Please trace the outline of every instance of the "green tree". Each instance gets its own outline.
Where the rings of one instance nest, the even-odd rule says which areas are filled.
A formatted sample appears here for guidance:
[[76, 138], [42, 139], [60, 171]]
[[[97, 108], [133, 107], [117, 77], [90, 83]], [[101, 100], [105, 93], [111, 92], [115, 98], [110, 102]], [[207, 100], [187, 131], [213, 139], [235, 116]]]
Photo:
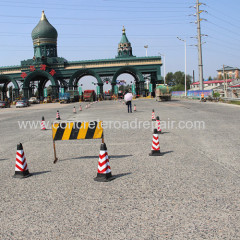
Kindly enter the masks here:
[[[174, 73], [170, 72], [166, 75], [166, 83], [171, 86], [176, 86], [175, 89], [181, 89], [185, 90], [185, 73], [181, 72], [182, 71], [178, 71]], [[190, 75], [187, 75], [187, 89], [190, 89], [190, 86], [192, 78]]]
[[166, 84], [170, 86], [171, 86], [175, 85], [174, 74], [172, 72], [168, 72], [166, 75], [165, 80]]
[[51, 96], [52, 94], [52, 88], [53, 87], [49, 86], [47, 88], [47, 96]]

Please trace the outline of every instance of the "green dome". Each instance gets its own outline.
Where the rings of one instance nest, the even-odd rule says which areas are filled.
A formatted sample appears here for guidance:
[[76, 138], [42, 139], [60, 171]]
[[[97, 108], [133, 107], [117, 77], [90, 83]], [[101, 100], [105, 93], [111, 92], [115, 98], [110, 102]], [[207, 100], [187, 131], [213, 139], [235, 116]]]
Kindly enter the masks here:
[[44, 13], [44, 11], [42, 11], [42, 15], [40, 20], [36, 27], [33, 30], [31, 35], [33, 40], [41, 38], [46, 38], [57, 39], [58, 35], [58, 34], [56, 30], [48, 21]]

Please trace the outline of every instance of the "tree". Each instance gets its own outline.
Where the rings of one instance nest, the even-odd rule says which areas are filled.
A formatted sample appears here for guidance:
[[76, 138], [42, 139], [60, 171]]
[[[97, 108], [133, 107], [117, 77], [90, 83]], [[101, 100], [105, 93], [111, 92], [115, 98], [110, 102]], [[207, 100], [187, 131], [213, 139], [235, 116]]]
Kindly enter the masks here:
[[52, 88], [53, 87], [49, 86], [47, 88], [47, 96], [51, 96], [52, 94]]
[[175, 85], [174, 76], [175, 75], [171, 72], [167, 73], [167, 74], [165, 78], [165, 81], [167, 85], [171, 86]]
[[[178, 71], [173, 74], [174, 73], [170, 72], [166, 75], [166, 83], [171, 86], [177, 86], [174, 88], [179, 89], [179, 88], [185, 90], [185, 73], [181, 72], [182, 71]], [[190, 75], [187, 75], [187, 89], [190, 89], [190, 86], [192, 78]]]
[[212, 77], [210, 75], [208, 78], [208, 81], [211, 81], [212, 79]]

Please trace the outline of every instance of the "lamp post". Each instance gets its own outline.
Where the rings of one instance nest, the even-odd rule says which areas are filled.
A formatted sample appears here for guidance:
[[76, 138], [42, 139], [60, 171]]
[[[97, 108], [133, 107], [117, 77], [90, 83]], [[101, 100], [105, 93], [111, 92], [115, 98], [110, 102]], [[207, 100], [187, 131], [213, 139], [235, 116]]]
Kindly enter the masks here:
[[146, 50], [146, 58], [148, 55], [147, 53], [148, 45], [145, 45], [144, 47]]
[[187, 95], [187, 83], [186, 85], [187, 81], [187, 47], [186, 49], [187, 45], [186, 44], [186, 40], [180, 39], [182, 38], [177, 37], [179, 40], [184, 42], [185, 44], [185, 98]]
[[163, 54], [159, 53], [159, 55], [164, 57], [164, 84], [166, 84], [165, 78], [166, 76], [166, 69], [165, 58], [165, 54]]

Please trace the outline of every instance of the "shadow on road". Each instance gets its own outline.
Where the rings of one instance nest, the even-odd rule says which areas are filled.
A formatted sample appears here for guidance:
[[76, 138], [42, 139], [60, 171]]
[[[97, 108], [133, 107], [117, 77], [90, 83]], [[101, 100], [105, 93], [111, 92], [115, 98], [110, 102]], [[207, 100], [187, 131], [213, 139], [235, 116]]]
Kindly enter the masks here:
[[36, 175], [39, 175], [51, 172], [52, 171], [43, 171], [41, 172], [35, 172], [30, 174], [34, 176]]
[[161, 152], [161, 155], [165, 155], [166, 154], [174, 152], [172, 151], [167, 151], [165, 152]]
[[4, 161], [9, 159], [0, 159], [0, 161]]
[[163, 134], [167, 134], [171, 132], [162, 132], [161, 135]]
[[126, 173], [125, 173], [114, 175], [113, 176], [114, 178], [118, 178], [128, 175], [133, 174], [130, 172]]

